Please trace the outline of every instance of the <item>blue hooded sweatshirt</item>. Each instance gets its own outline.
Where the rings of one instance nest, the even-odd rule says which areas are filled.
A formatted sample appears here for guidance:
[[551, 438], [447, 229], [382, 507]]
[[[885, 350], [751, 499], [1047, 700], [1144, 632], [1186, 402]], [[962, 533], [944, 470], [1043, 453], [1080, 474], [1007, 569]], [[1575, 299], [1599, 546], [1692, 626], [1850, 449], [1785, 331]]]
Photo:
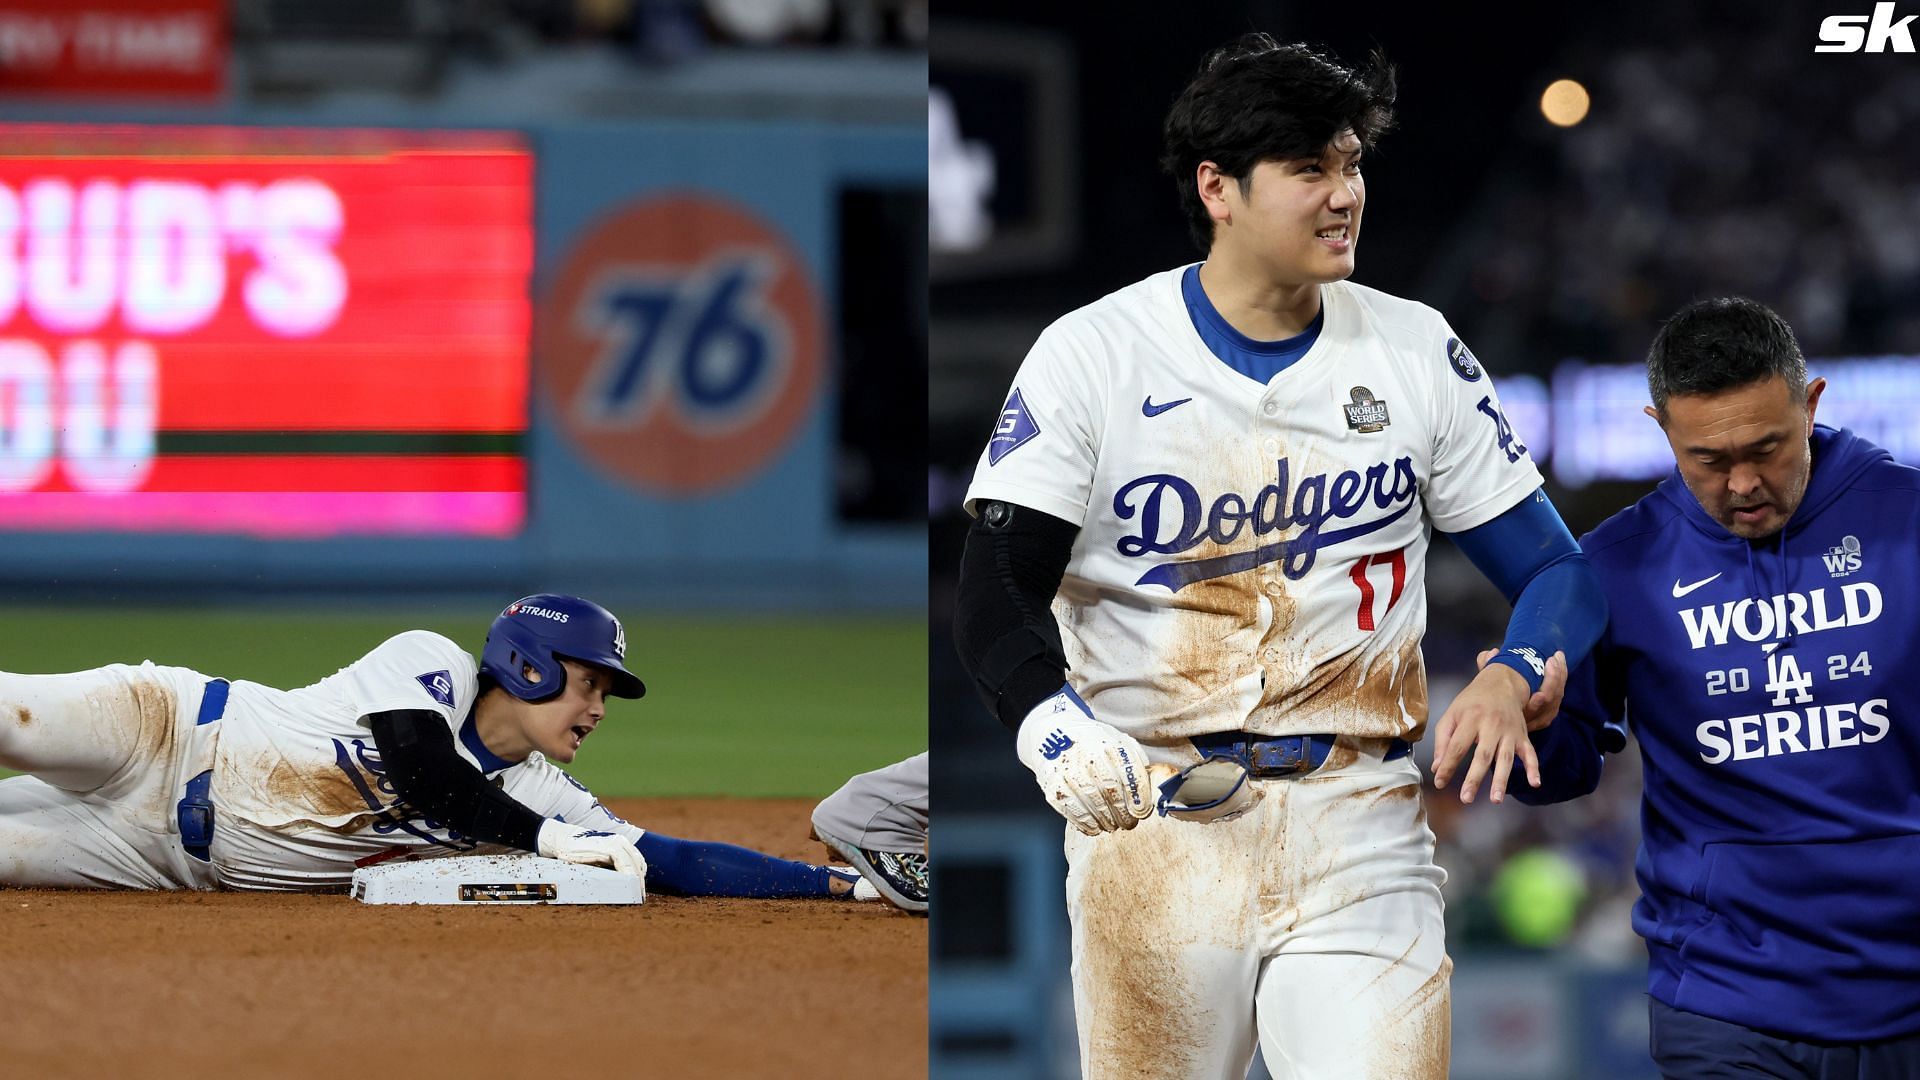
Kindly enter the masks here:
[[1827, 1042], [1867, 1042], [1920, 1032], [1920, 620], [1906, 606], [1920, 597], [1920, 471], [1896, 464], [1887, 452], [1845, 430], [1815, 427], [1812, 472], [1804, 499], [1780, 534], [1749, 543], [1710, 519], [1675, 471], [1650, 495], [1606, 521], [1581, 540], [1610, 603], [1611, 623], [1592, 655], [1573, 672], [1560, 718], [1533, 738], [1542, 757], [1543, 789], [1519, 786], [1514, 795], [1529, 803], [1555, 802], [1590, 793], [1601, 775], [1602, 750], [1619, 750], [1629, 723], [1643, 756], [1642, 840], [1635, 869], [1643, 895], [1633, 910], [1633, 927], [1648, 942], [1650, 995], [1672, 1007], [1781, 1037]]

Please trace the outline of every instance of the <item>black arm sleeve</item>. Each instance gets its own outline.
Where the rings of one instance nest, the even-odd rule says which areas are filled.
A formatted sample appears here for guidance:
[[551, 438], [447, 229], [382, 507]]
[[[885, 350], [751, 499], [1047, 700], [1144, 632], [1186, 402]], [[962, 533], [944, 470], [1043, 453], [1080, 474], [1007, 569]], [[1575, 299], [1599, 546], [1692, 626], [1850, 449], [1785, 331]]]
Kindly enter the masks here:
[[957, 594], [954, 629], [957, 651], [983, 702], [1004, 725], [1014, 730], [1032, 708], [1061, 689], [1067, 666], [1051, 604], [1068, 564], [1079, 527], [1041, 512], [1002, 501], [983, 502], [966, 540]]
[[474, 840], [536, 851], [538, 831], [544, 818], [495, 786], [476, 768], [458, 755], [445, 718], [430, 710], [392, 710], [369, 716], [374, 742], [397, 794], [414, 810]]

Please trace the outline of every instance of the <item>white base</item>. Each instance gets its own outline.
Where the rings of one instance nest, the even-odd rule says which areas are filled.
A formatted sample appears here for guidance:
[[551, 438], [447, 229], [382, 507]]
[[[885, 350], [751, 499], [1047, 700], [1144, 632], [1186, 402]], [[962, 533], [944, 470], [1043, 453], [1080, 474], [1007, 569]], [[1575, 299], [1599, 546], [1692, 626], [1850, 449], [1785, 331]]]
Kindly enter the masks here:
[[500, 904], [642, 904], [645, 886], [641, 878], [607, 869], [529, 855], [463, 856], [391, 862], [356, 870], [352, 879], [351, 896], [368, 904], [496, 905]]

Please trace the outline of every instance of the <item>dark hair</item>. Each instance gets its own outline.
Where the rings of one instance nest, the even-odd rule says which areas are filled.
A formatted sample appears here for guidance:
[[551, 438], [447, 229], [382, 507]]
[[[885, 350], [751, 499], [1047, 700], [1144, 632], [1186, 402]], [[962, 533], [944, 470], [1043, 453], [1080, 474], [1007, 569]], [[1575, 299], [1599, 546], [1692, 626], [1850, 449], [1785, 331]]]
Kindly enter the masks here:
[[1807, 366], [1790, 326], [1767, 306], [1741, 296], [1694, 301], [1668, 319], [1657, 334], [1647, 357], [1648, 388], [1657, 412], [1664, 418], [1669, 398], [1674, 395], [1710, 394], [1779, 376], [1784, 379], [1795, 402], [1806, 400]]
[[1211, 52], [1170, 109], [1164, 127], [1162, 167], [1173, 175], [1192, 238], [1204, 253], [1212, 247], [1213, 223], [1197, 192], [1196, 171], [1201, 162], [1212, 160], [1222, 173], [1238, 179], [1245, 194], [1253, 168], [1263, 161], [1316, 157], [1345, 129], [1353, 130], [1365, 151], [1392, 125], [1396, 74], [1380, 51], [1373, 52], [1367, 70], [1357, 72], [1305, 44], [1280, 44], [1269, 34], [1253, 32]]

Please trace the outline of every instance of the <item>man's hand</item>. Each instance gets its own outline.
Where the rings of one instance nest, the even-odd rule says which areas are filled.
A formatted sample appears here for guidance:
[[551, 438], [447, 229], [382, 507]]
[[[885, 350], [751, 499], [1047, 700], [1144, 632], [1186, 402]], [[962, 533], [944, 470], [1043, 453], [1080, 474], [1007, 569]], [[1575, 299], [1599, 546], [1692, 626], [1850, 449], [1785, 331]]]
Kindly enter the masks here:
[[1023, 721], [1016, 739], [1019, 758], [1034, 774], [1050, 805], [1085, 835], [1132, 828], [1152, 812], [1145, 752], [1135, 739], [1094, 718], [1083, 702], [1066, 687], [1034, 708]]
[[[1568, 675], [1568, 671], [1563, 652], [1555, 652], [1546, 664], [1541, 688], [1532, 695], [1525, 708], [1528, 733], [1539, 731], [1549, 726], [1556, 717], [1564, 696]], [[1483, 670], [1499, 650], [1490, 648], [1477, 656], [1477, 667]]]
[[1476, 748], [1459, 792], [1462, 803], [1472, 802], [1482, 781], [1491, 769], [1490, 802], [1503, 802], [1514, 757], [1518, 756], [1525, 765], [1528, 781], [1534, 788], [1541, 785], [1537, 755], [1527, 737], [1529, 688], [1519, 673], [1503, 664], [1484, 666], [1472, 682], [1456, 697], [1434, 729], [1434, 779], [1436, 788], [1445, 788], [1468, 747]]
[[546, 819], [537, 833], [538, 855], [573, 863], [604, 866], [645, 879], [647, 870], [646, 862], [633, 842], [618, 834], [581, 828], [553, 819]]

